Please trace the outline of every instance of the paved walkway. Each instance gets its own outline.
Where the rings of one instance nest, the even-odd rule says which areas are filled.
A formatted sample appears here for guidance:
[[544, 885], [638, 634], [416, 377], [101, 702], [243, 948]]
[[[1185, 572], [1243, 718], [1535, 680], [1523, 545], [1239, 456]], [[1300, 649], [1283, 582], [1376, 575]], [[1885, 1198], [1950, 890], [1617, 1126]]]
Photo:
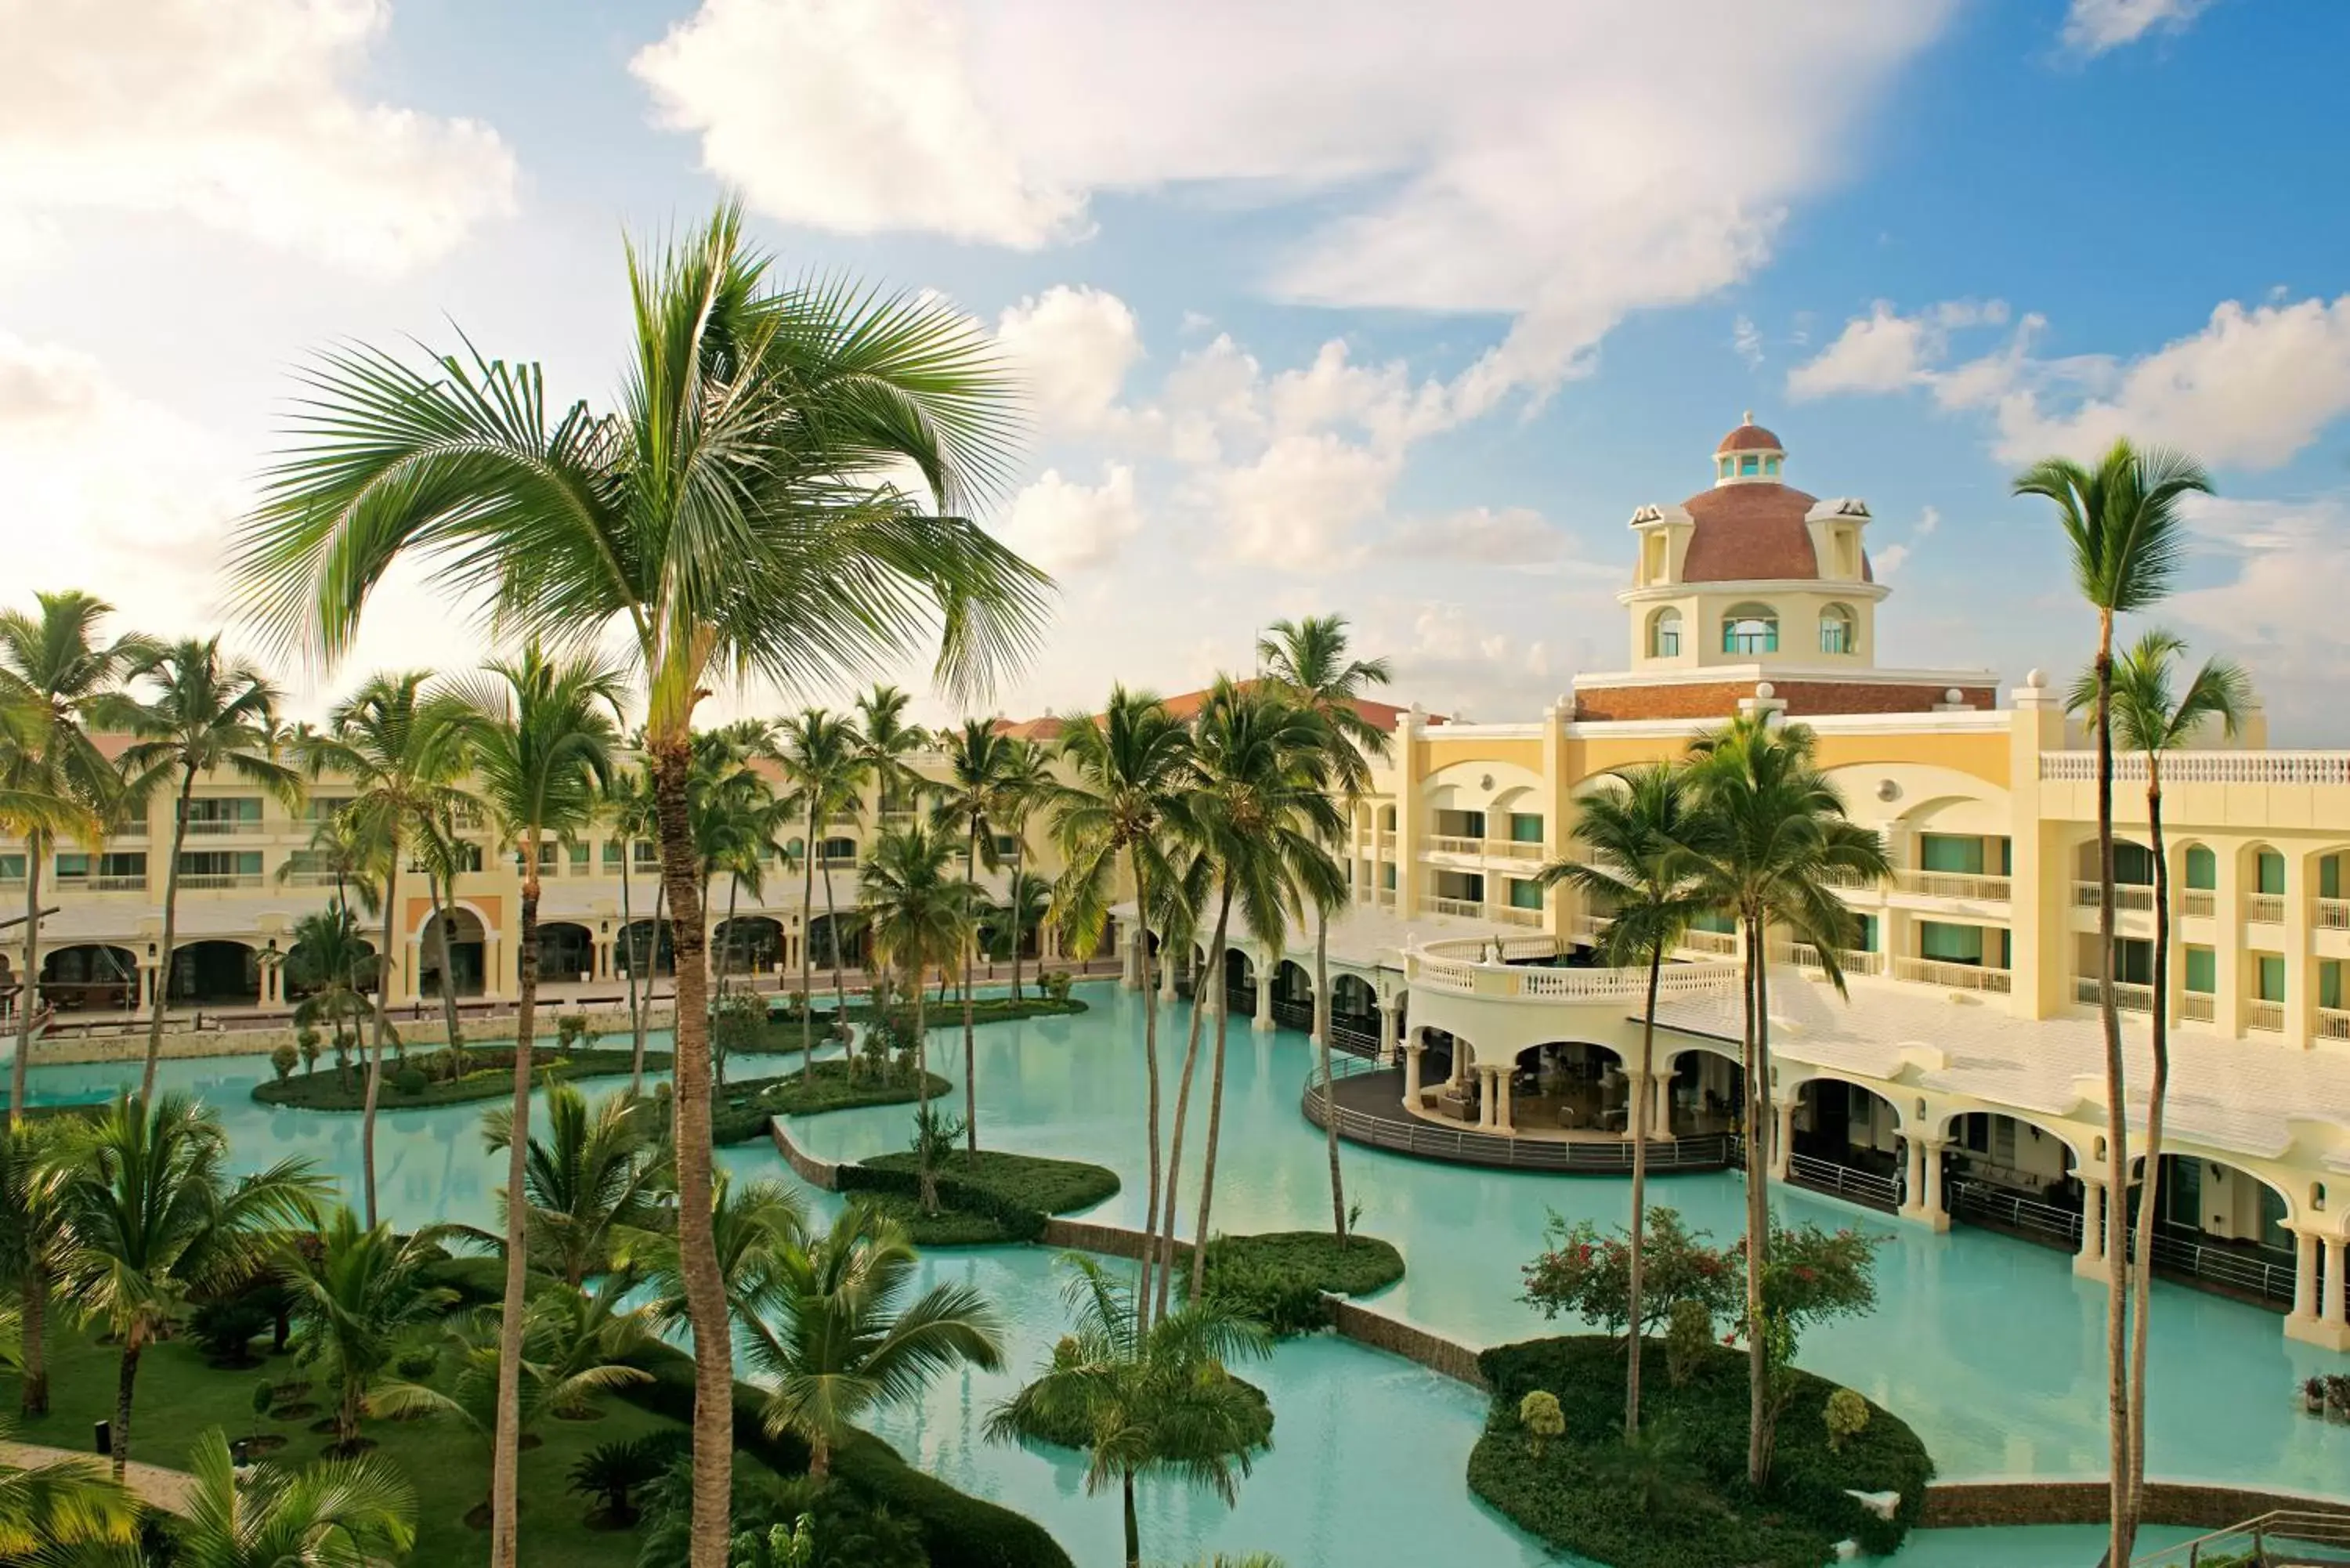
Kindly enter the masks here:
[[[172, 1512], [186, 1514], [195, 1478], [186, 1472], [134, 1461], [128, 1466], [127, 1484], [135, 1494], [151, 1505]], [[13, 1441], [0, 1442], [0, 1465], [28, 1469], [70, 1460], [90, 1461], [103, 1467], [107, 1462], [102, 1456]]]

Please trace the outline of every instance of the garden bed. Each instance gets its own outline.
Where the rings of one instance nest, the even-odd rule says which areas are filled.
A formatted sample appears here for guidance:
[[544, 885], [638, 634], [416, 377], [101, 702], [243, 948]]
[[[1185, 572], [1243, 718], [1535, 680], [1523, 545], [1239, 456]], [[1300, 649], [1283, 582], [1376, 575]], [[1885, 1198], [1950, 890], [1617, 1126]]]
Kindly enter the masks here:
[[909, 1103], [946, 1095], [952, 1085], [934, 1073], [929, 1075], [926, 1089], [895, 1070], [878, 1079], [863, 1067], [851, 1078], [848, 1063], [836, 1059], [815, 1062], [812, 1083], [804, 1083], [802, 1072], [730, 1084], [713, 1093], [713, 1141], [724, 1145], [766, 1137], [768, 1120], [778, 1115], [809, 1116], [847, 1109]]
[[[1089, 1012], [1089, 1003], [1073, 997], [1059, 1001], [1032, 994], [1014, 1002], [1005, 997], [976, 998], [972, 1009], [973, 1026], [1018, 1021], [1030, 1018], [1072, 1015]], [[759, 1044], [741, 1048], [747, 1052], [783, 1054], [798, 1052], [801, 1041], [801, 1013], [785, 1003], [771, 1007]], [[961, 1002], [951, 999], [943, 1003], [931, 1000], [926, 1003], [925, 1023], [931, 1028], [960, 1027], [962, 1016]], [[819, 1005], [813, 1012], [813, 1033], [816, 1043], [821, 1046], [837, 1014], [836, 1008]], [[878, 1012], [869, 1001], [850, 1002], [845, 1012], [853, 1023], [871, 1023]], [[892, 1011], [910, 1015], [910, 1005], [898, 1004]]]
[[1230, 1309], [1261, 1322], [1276, 1334], [1289, 1334], [1316, 1331], [1327, 1324], [1321, 1298], [1324, 1292], [1358, 1297], [1392, 1285], [1405, 1274], [1404, 1258], [1391, 1243], [1369, 1236], [1353, 1235], [1343, 1241], [1329, 1231], [1286, 1231], [1216, 1238], [1208, 1244], [1203, 1276], [1204, 1293], [1222, 1300]]
[[[1538, 1340], [1486, 1350], [1479, 1362], [1495, 1394], [1488, 1427], [1469, 1459], [1468, 1483], [1479, 1497], [1555, 1548], [1615, 1568], [1734, 1568], [1755, 1563], [1804, 1568], [1834, 1561], [1837, 1542], [1853, 1538], [1871, 1556], [1891, 1555], [1918, 1520], [1933, 1465], [1921, 1442], [1904, 1421], [1872, 1403], [1866, 1427], [1833, 1449], [1825, 1415], [1834, 1383], [1797, 1370], [1792, 1397], [1779, 1418], [1771, 1478], [1760, 1492], [1747, 1486], [1748, 1362], [1743, 1351], [1710, 1344], [1677, 1386], [1662, 1341], [1644, 1342], [1641, 1448], [1630, 1449], [1621, 1440], [1626, 1346], [1619, 1338], [1591, 1335]], [[1519, 1421], [1522, 1398], [1537, 1389], [1556, 1397], [1564, 1432], [1540, 1442]], [[1880, 1519], [1850, 1492], [1898, 1492], [1893, 1518]]]
[[983, 1149], [974, 1157], [961, 1151], [950, 1155], [938, 1165], [941, 1212], [927, 1216], [920, 1209], [918, 1158], [911, 1151], [881, 1155], [864, 1159], [842, 1183], [905, 1226], [911, 1240], [922, 1247], [1000, 1244], [1032, 1241], [1041, 1234], [1046, 1217], [1091, 1207], [1117, 1194], [1120, 1185], [1117, 1173], [1098, 1165]]
[[[379, 1110], [449, 1105], [511, 1096], [515, 1052], [511, 1046], [482, 1046], [467, 1050], [468, 1071], [454, 1079], [428, 1076], [421, 1066], [385, 1063], [379, 1096]], [[331, 1066], [257, 1083], [251, 1092], [254, 1099], [264, 1104], [321, 1111], [361, 1111], [365, 1109], [366, 1073], [364, 1064], [353, 1063], [347, 1085]], [[552, 1044], [533, 1052], [533, 1076], [538, 1082], [629, 1075], [634, 1071], [634, 1053], [629, 1049], [557, 1049]], [[670, 1054], [649, 1052], [643, 1061], [647, 1075], [668, 1071], [672, 1062]]]

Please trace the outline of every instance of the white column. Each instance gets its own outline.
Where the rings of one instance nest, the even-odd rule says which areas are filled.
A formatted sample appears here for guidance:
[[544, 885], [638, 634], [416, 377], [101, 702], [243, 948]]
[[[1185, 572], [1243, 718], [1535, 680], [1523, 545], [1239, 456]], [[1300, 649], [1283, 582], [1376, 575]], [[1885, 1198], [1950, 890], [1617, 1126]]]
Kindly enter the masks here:
[[2105, 1199], [2106, 1191], [2104, 1182], [2083, 1177], [2083, 1236], [2074, 1266], [2075, 1274], [2101, 1278], [2107, 1277], [2108, 1272], [2104, 1251]]
[[1943, 1139], [1918, 1138], [1910, 1140], [1912, 1150], [1910, 1203], [1905, 1208], [1904, 1216], [1938, 1231], [1947, 1231], [1950, 1222], [1945, 1207], [1942, 1185], [1943, 1155], [1948, 1144]]
[[1378, 1005], [1379, 1023], [1378, 1061], [1383, 1064], [1393, 1064], [1398, 1047], [1397, 1006], [1391, 999], [1381, 999]]
[[1130, 991], [1139, 990], [1141, 984], [1141, 957], [1145, 947], [1132, 926], [1121, 926], [1118, 939], [1121, 961], [1121, 988]]
[[1497, 1106], [1494, 1122], [1497, 1130], [1506, 1134], [1513, 1132], [1512, 1098], [1513, 1072], [1513, 1064], [1504, 1064], [1495, 1070], [1493, 1079]]
[[2339, 1328], [2345, 1322], [2344, 1271], [2345, 1256], [2345, 1241], [2340, 1236], [2324, 1237], [2324, 1274], [2317, 1317], [2321, 1324]]
[[1902, 1157], [1905, 1172], [1904, 1191], [1898, 1213], [1904, 1219], [1919, 1220], [1924, 1216], [1926, 1150], [1923, 1140], [1913, 1134], [1902, 1137]]
[[1625, 1124], [1622, 1137], [1627, 1142], [1638, 1135], [1643, 1127], [1639, 1114], [1644, 1104], [1649, 1106], [1648, 1119], [1645, 1125], [1649, 1136], [1654, 1137], [1653, 1096], [1650, 1078], [1635, 1071], [1627, 1071], [1626, 1075]]
[[1674, 1136], [1671, 1127], [1671, 1093], [1673, 1078], [1672, 1070], [1668, 1069], [1652, 1075], [1655, 1102], [1649, 1121], [1650, 1137], [1657, 1139], [1667, 1139]]
[[[1170, 944], [1162, 943], [1158, 957], [1160, 1000], [1172, 1002], [1178, 997], [1176, 966], [1179, 957]], [[1195, 976], [1194, 995], [1195, 1005], [1209, 1005], [1209, 1000], [1198, 984]]]
[[1778, 1102], [1775, 1106], [1775, 1126], [1768, 1149], [1769, 1171], [1773, 1178], [1784, 1181], [1789, 1174], [1794, 1116], [1796, 1109], [1795, 1102], [1791, 1098]]
[[1423, 1047], [1417, 1039], [1405, 1043], [1403, 1049], [1405, 1091], [1402, 1101], [1408, 1109], [1417, 1111], [1421, 1107], [1421, 1062]]
[[1477, 1070], [1484, 1081], [1479, 1097], [1479, 1125], [1482, 1128], [1492, 1129], [1496, 1126], [1498, 1096], [1494, 1087], [1492, 1068], [1481, 1066]]
[[1274, 987], [1278, 970], [1279, 957], [1275, 954], [1269, 959], [1260, 953], [1256, 970], [1258, 981], [1255, 995], [1255, 1012], [1252, 1027], [1256, 1033], [1269, 1033], [1274, 1029]]
[[2316, 1315], [2319, 1293], [2320, 1238], [2313, 1232], [2296, 1231], [2295, 1236], [2296, 1268], [2294, 1304], [2292, 1316], [2303, 1320], [2314, 1320]]

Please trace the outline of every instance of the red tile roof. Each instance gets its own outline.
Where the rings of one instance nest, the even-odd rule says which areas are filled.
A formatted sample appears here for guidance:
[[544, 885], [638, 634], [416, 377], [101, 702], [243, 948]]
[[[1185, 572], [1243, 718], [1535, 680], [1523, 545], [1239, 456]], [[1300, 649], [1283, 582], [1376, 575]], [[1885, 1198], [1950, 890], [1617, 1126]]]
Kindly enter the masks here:
[[1717, 455], [1735, 452], [1768, 450], [1784, 452], [1783, 445], [1776, 435], [1768, 429], [1753, 424], [1750, 415], [1748, 420], [1724, 436], [1717, 448]]
[[1680, 580], [1690, 583], [1783, 579], [1816, 579], [1821, 575], [1805, 517], [1816, 498], [1780, 483], [1749, 483], [1724, 485], [1699, 493], [1682, 503], [1695, 522], [1684, 558]]

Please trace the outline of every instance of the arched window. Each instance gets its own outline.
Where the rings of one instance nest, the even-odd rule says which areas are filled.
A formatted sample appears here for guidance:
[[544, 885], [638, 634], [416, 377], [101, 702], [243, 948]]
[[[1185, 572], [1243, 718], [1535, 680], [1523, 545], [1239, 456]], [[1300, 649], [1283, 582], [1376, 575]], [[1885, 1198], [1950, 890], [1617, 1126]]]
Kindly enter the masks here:
[[1745, 603], [1734, 607], [1725, 615], [1722, 626], [1722, 649], [1723, 653], [1750, 655], [1773, 653], [1778, 649], [1779, 621], [1775, 611], [1769, 606], [1757, 603]]
[[1659, 610], [1652, 617], [1649, 623], [1648, 652], [1652, 658], [1673, 658], [1680, 654], [1681, 616], [1678, 610], [1669, 607]]
[[824, 839], [820, 850], [819, 860], [837, 864], [853, 862], [857, 858], [858, 846], [854, 839], [843, 836], [836, 836]]
[[1843, 604], [1832, 604], [1822, 612], [1819, 626], [1819, 650], [1825, 654], [1847, 655], [1857, 652], [1857, 622], [1853, 611]]

